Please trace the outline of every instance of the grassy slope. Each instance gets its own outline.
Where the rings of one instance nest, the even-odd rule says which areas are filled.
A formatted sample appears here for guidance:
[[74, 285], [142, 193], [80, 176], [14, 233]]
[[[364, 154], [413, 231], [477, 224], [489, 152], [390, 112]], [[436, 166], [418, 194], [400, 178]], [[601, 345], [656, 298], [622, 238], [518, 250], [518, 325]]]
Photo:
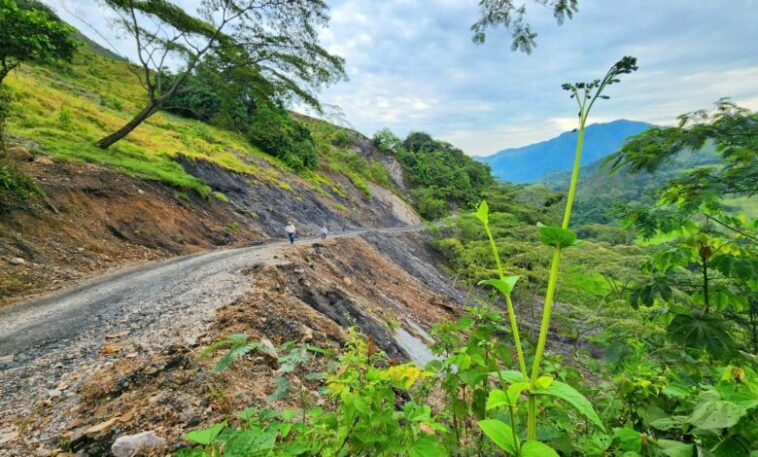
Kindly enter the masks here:
[[[240, 135], [196, 121], [161, 112], [152, 117], [123, 140], [105, 151], [93, 146], [98, 139], [122, 126], [142, 107], [145, 101], [145, 93], [134, 73], [136, 68], [123, 61], [106, 56], [84, 45], [71, 65], [61, 65], [53, 67], [23, 66], [6, 80], [14, 96], [9, 128], [10, 134], [36, 141], [45, 153], [61, 159], [106, 164], [144, 179], [161, 181], [184, 190], [192, 189], [203, 195], [209, 195], [210, 189], [205, 183], [187, 173], [173, 159], [180, 154], [193, 158], [207, 160], [230, 170], [254, 175], [289, 189], [288, 180], [293, 179], [291, 172], [284, 164], [251, 145]], [[360, 189], [367, 193], [366, 179], [387, 187], [389, 177], [347, 147], [337, 148], [331, 144], [331, 139], [340, 128], [311, 118], [308, 123], [318, 144], [321, 165], [318, 170], [306, 173], [302, 176], [313, 189], [322, 193], [324, 185], [340, 195], [344, 193], [330, 175], [333, 171], [343, 173]]]

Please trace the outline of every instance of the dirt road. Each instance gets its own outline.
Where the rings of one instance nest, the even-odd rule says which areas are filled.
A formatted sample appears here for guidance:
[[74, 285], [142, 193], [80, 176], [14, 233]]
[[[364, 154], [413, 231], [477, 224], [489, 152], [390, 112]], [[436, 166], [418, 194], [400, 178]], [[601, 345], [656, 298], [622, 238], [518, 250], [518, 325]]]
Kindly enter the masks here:
[[[152, 350], [171, 338], [182, 337], [190, 346], [218, 307], [231, 302], [246, 292], [249, 282], [243, 273], [246, 268], [258, 263], [276, 264], [283, 261], [281, 256], [288, 248], [286, 242], [277, 241], [263, 245], [209, 252], [176, 258], [110, 274], [53, 294], [0, 310], [0, 411], [10, 411], [45, 392], [52, 396], [65, 395], [74, 389], [58, 391], [57, 381], [61, 373], [77, 370], [85, 377], [100, 364], [108, 362], [108, 352], [127, 345]], [[394, 228], [348, 232], [330, 237], [352, 237], [370, 233], [387, 233], [419, 231], [422, 226], [405, 226]], [[297, 245], [310, 245], [320, 240], [314, 238], [298, 240]], [[136, 358], [140, 354], [125, 354]]]

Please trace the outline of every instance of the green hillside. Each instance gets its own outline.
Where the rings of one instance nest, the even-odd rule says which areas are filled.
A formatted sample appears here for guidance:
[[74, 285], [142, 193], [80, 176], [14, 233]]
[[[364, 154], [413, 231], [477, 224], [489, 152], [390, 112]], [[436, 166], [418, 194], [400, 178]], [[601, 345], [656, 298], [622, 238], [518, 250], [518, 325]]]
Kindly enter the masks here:
[[[615, 222], [616, 217], [608, 213], [617, 202], [650, 204], [654, 201], [651, 193], [662, 184], [689, 169], [697, 166], [717, 163], [718, 156], [712, 146], [691, 154], [680, 154], [654, 173], [634, 172], [624, 170], [611, 174], [608, 167], [602, 167], [603, 160], [597, 160], [582, 167], [575, 205], [574, 219], [578, 225], [596, 223], [606, 224]], [[566, 190], [570, 178], [570, 171], [547, 174], [538, 184], [557, 191]]]
[[[9, 76], [7, 82], [13, 96], [8, 126], [9, 134], [34, 141], [44, 153], [62, 159], [106, 164], [144, 179], [161, 181], [179, 188], [194, 190], [206, 196], [211, 190], [206, 184], [184, 171], [174, 159], [179, 155], [208, 161], [230, 170], [255, 175], [288, 188], [285, 176], [293, 171], [282, 161], [263, 152], [239, 134], [199, 121], [163, 112], [156, 114], [125, 139], [106, 150], [96, 148], [95, 141], [124, 124], [144, 103], [144, 90], [132, 73], [136, 67], [98, 52], [89, 46], [81, 46], [71, 65], [45, 66], [23, 66]], [[314, 137], [318, 143], [319, 167], [302, 176], [316, 188], [322, 183], [333, 184], [328, 175], [330, 171], [346, 172], [354, 183], [369, 181], [387, 185], [387, 177], [379, 169], [370, 167], [348, 144], [337, 147], [332, 142], [336, 134], [345, 130], [316, 120], [308, 120], [311, 130], [318, 132]], [[345, 164], [351, 161], [360, 165], [346, 169]]]

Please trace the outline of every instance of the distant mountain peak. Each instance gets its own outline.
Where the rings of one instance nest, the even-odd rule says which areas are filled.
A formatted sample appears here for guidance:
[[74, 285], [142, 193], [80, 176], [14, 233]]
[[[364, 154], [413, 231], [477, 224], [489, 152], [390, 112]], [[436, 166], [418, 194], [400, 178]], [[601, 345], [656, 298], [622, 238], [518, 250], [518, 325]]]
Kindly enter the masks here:
[[[504, 149], [486, 157], [474, 157], [479, 161], [490, 165], [493, 175], [504, 180], [517, 183], [523, 183], [537, 181], [544, 175], [548, 173], [569, 170], [573, 163], [573, 154], [575, 150], [578, 132], [572, 131], [562, 133], [551, 139], [521, 147]], [[629, 136], [636, 135], [647, 129], [651, 124], [643, 122], [621, 119], [606, 122], [590, 124], [585, 131], [585, 143], [582, 161], [583, 165], [605, 157], [618, 149]]]

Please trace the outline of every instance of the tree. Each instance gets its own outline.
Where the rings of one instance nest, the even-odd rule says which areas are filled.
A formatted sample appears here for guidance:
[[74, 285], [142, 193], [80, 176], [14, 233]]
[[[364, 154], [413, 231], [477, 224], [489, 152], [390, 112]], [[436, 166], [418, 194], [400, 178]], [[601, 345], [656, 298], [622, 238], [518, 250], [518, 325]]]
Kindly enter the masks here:
[[[653, 205], [625, 205], [618, 210], [624, 221], [647, 239], [663, 233], [672, 239], [654, 254], [644, 267], [650, 280], [637, 286], [630, 297], [632, 306], [662, 304], [669, 306], [669, 336], [686, 347], [706, 350], [716, 357], [725, 358], [734, 348], [733, 336], [747, 336], [754, 353], [758, 353], [758, 285], [755, 280], [758, 275], [758, 220], [750, 218], [732, 203], [736, 197], [754, 197], [758, 192], [758, 115], [723, 98], [712, 112], [702, 110], [680, 116], [678, 125], [671, 127], [654, 127], [630, 139], [621, 150], [605, 159], [614, 172], [622, 169], [655, 171], [679, 154], [695, 152], [714, 144], [721, 161], [717, 163], [694, 167], [656, 189], [657, 202]], [[735, 333], [729, 323], [735, 324], [744, 331]]]
[[[529, 23], [525, 23], [526, 3], [518, 3], [514, 0], [479, 0], [479, 5], [481, 12], [481, 19], [471, 26], [473, 34], [472, 40], [476, 45], [485, 43], [487, 29], [502, 26], [510, 33], [512, 40], [511, 50], [531, 54], [536, 44], [537, 34]], [[538, 4], [551, 9], [558, 24], [562, 24], [566, 18], [572, 19], [574, 13], [578, 11], [578, 0], [533, 0]]]
[[78, 42], [73, 38], [74, 29], [52, 16], [45, 10], [30, 3], [28, 8], [19, 7], [15, 0], [0, 0], [0, 85], [10, 72], [26, 61], [36, 61], [49, 62], [57, 59], [70, 60], [73, 56]]
[[[264, 77], [286, 94], [319, 108], [318, 102], [312, 94], [312, 90], [345, 77], [343, 59], [330, 54], [318, 44], [318, 29], [328, 23], [327, 5], [321, 0], [204, 0], [197, 16], [189, 14], [169, 0], [105, 0], [105, 4], [117, 13], [119, 26], [135, 39], [139, 67], [136, 73], [147, 93], [148, 103], [128, 124], [97, 142], [99, 147], [106, 148], [123, 138], [152, 115], [165, 108], [176, 95], [194, 90], [187, 83], [194, 71], [208, 55], [222, 62]], [[173, 76], [168, 78], [166, 69], [173, 66]]]

